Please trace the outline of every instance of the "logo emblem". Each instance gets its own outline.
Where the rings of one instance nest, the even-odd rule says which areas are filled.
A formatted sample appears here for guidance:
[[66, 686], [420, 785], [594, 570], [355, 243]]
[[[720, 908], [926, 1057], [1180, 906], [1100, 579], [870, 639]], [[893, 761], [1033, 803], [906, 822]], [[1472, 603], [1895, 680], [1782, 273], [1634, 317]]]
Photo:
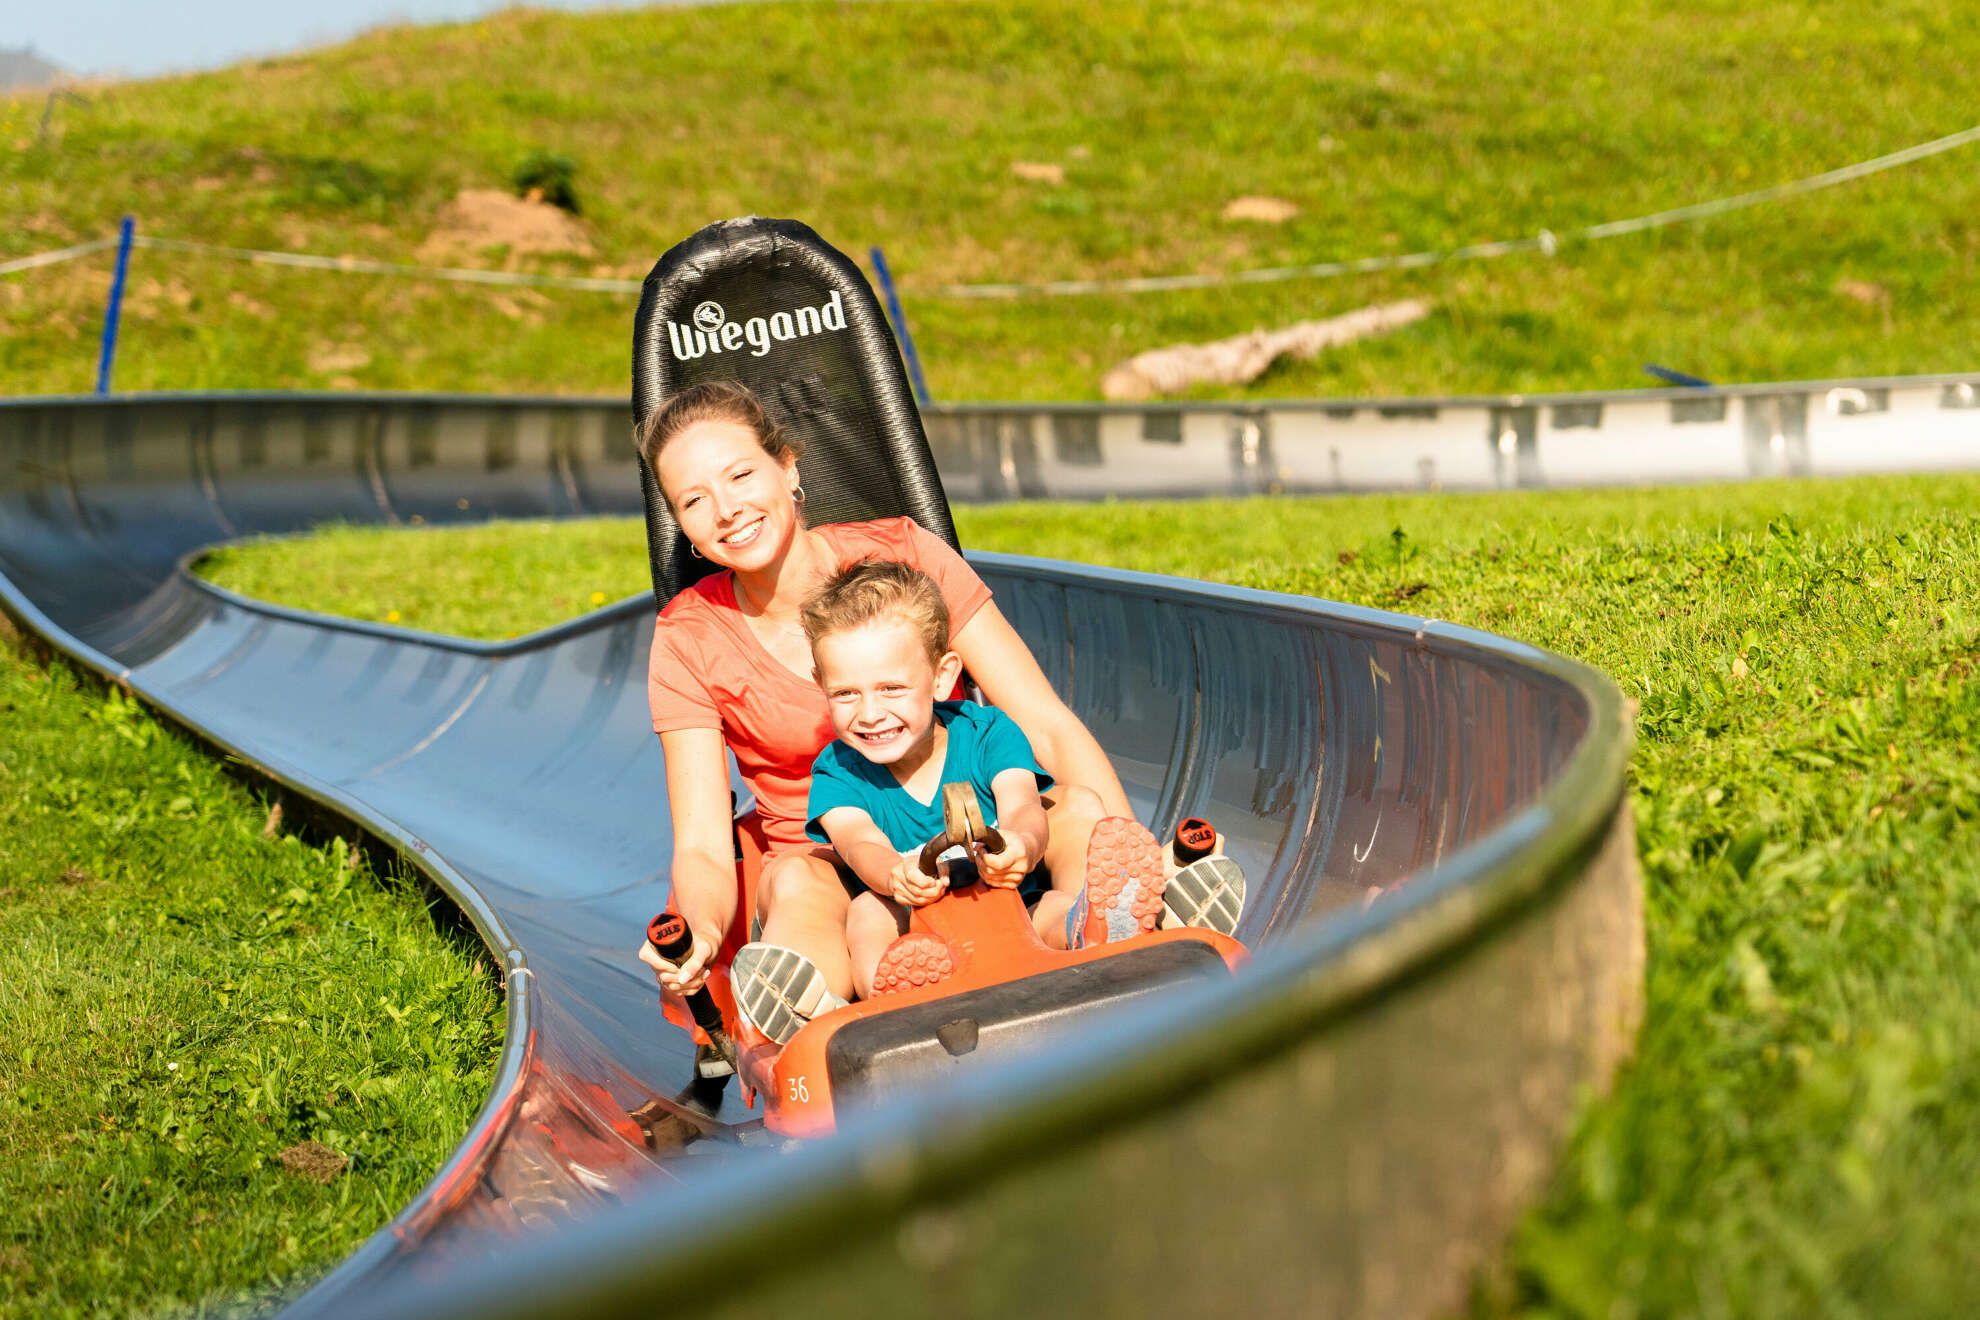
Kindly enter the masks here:
[[711, 300], [703, 302], [696, 306], [692, 314], [692, 320], [696, 327], [706, 332], [714, 332], [726, 321], [726, 313], [721, 305]]

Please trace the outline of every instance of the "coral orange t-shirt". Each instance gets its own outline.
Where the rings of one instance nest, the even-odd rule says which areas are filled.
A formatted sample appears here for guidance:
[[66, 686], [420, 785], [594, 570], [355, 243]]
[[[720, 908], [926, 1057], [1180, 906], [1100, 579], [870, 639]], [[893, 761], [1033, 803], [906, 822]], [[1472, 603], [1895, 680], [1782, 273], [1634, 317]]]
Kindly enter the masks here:
[[[649, 700], [655, 733], [694, 728], [719, 729], [754, 796], [771, 852], [810, 844], [804, 827], [813, 761], [833, 735], [823, 694], [815, 682], [791, 672], [764, 649], [738, 608], [730, 572], [715, 573], [677, 594], [657, 616], [649, 667]], [[952, 547], [907, 517], [814, 527], [836, 554], [838, 568], [870, 557], [907, 563], [928, 575], [939, 587], [950, 613], [952, 637], [991, 597], [990, 590]]]

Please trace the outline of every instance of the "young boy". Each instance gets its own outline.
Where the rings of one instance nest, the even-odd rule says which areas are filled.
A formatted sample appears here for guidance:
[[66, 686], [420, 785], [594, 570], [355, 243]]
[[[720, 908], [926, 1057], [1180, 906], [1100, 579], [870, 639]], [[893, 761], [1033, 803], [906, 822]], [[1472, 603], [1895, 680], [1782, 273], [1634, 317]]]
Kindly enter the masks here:
[[[934, 902], [948, 887], [946, 862], [934, 878], [918, 869], [920, 848], [945, 830], [939, 794], [944, 783], [970, 783], [985, 821], [998, 829], [1005, 846], [995, 854], [976, 847], [977, 876], [989, 885], [1021, 888], [1049, 853], [1053, 862], [1050, 888], [1027, 894], [1036, 930], [1051, 948], [1077, 947], [1154, 929], [1163, 912], [1166, 880], [1160, 847], [1144, 827], [1127, 818], [1067, 818], [1065, 826], [1085, 836], [1053, 840], [1042, 791], [1053, 787], [1018, 724], [994, 707], [936, 698], [954, 689], [963, 662], [949, 647], [948, 612], [935, 582], [906, 564], [866, 559], [837, 573], [807, 601], [801, 614], [836, 738], [816, 758], [807, 811], [809, 836], [831, 846], [864, 887], [848, 908], [847, 937], [856, 995], [939, 981], [945, 956], [932, 937], [902, 940], [910, 908]], [[791, 951], [754, 943], [737, 953], [731, 983], [762, 986], [764, 1007], [753, 1011], [746, 991], [739, 1006], [774, 1039], [787, 1039], [807, 1019], [839, 1005], [788, 960], [804, 961]], [[1226, 858], [1218, 867], [1193, 864], [1197, 883], [1219, 887], [1221, 926], [1227, 934], [1242, 906], [1242, 876]]]

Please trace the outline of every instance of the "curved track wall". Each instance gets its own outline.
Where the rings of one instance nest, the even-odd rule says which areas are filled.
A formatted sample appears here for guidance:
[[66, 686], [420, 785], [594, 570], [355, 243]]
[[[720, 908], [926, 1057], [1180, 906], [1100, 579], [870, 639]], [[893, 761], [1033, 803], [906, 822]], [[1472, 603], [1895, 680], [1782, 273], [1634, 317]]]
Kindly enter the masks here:
[[736, 1097], [690, 1096], [687, 1038], [662, 1023], [630, 948], [667, 889], [664, 768], [646, 722], [643, 677], [652, 608], [644, 595], [515, 643], [481, 645], [313, 616], [232, 597], [188, 576], [181, 560], [203, 544], [335, 519], [408, 523], [636, 511], [640, 498], [621, 405], [535, 400], [216, 396], [0, 404], [0, 600], [30, 629], [270, 776], [389, 840], [458, 902], [506, 966], [510, 1030], [489, 1104], [446, 1167], [394, 1223], [296, 1305], [298, 1314], [641, 1314], [680, 1299], [752, 1314], [782, 1302], [823, 1314], [1271, 1308], [1395, 1316], [1449, 1306], [1544, 1176], [1578, 1087], [1605, 1079], [1632, 1037], [1641, 988], [1641, 906], [1622, 784], [1627, 741], [1613, 685], [1583, 666], [1502, 639], [1413, 618], [1255, 592], [1006, 556], [973, 558], [1059, 688], [1107, 747], [1145, 818], [1200, 811], [1218, 820], [1256, 887], [1241, 935], [1260, 951], [1247, 975], [1110, 1017], [992, 1076], [966, 1077], [849, 1123], [840, 1139], [786, 1152], [755, 1147]]
[[1555, 395], [1268, 403], [1257, 405], [963, 405], [928, 409], [926, 428], [952, 500], [1404, 490], [1465, 490], [1710, 481], [1980, 467], [1980, 374]]

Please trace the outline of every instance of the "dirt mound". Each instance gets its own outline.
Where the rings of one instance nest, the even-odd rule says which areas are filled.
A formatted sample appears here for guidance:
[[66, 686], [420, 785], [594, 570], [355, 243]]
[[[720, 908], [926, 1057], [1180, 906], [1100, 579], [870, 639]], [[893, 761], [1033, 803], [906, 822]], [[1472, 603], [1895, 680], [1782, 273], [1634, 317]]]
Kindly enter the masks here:
[[536, 253], [565, 253], [588, 257], [595, 254], [581, 224], [567, 213], [543, 201], [518, 197], [493, 189], [464, 189], [441, 210], [436, 226], [416, 252], [420, 262], [441, 262], [483, 249], [505, 246], [511, 256]]
[[1249, 220], [1273, 224], [1283, 223], [1299, 215], [1299, 207], [1290, 201], [1270, 196], [1248, 195], [1232, 199], [1223, 209], [1220, 216], [1227, 220]]

